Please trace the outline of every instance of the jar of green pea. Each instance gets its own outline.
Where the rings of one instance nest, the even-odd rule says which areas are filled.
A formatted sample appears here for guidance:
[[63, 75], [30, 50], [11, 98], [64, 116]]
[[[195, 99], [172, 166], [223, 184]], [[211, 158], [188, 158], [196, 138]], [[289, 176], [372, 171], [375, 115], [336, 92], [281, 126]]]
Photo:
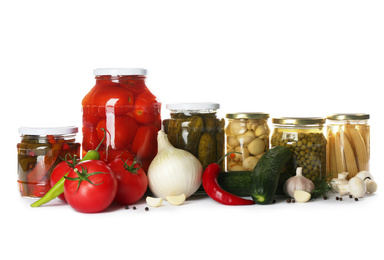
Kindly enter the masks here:
[[285, 146], [291, 149], [293, 155], [291, 159], [287, 164], [286, 168], [281, 176], [281, 182], [283, 182], [290, 177], [295, 175], [297, 167], [302, 167], [303, 176], [313, 181], [321, 180], [326, 178], [326, 139], [324, 133], [325, 118], [313, 117], [297, 117], [295, 118], [272, 118], [273, 132], [271, 138], [271, 147], [278, 146]]

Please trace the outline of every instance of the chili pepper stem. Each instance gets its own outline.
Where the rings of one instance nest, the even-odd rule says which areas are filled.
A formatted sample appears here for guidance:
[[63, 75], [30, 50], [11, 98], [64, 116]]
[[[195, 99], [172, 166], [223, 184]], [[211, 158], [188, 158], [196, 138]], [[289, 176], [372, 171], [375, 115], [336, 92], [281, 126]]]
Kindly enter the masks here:
[[221, 164], [219, 163], [227, 156], [231, 154], [237, 153], [238, 154], [243, 154], [239, 152], [229, 152], [223, 156], [218, 160], [217, 164]]

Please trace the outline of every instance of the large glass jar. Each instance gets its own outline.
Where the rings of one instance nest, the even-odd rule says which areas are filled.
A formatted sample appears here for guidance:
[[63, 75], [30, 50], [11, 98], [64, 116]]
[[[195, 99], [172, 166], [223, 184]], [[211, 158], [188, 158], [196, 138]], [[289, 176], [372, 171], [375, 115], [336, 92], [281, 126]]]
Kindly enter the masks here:
[[21, 141], [17, 144], [18, 160], [17, 168], [18, 170], [18, 186], [21, 197], [39, 198], [44, 196], [48, 192], [51, 187], [50, 182], [50, 178], [52, 171], [56, 165], [63, 161], [64, 158], [69, 159], [76, 155], [79, 159], [80, 153], [80, 143], [76, 142], [77, 127], [67, 126], [69, 127], [22, 127], [18, 130], [21, 136]]
[[348, 179], [354, 177], [359, 171], [369, 171], [370, 149], [370, 128], [368, 121], [370, 117], [369, 114], [334, 114], [327, 117], [327, 174], [332, 178], [337, 178], [337, 174], [343, 172], [348, 172]]
[[272, 122], [274, 129], [271, 138], [271, 146], [285, 146], [291, 149], [293, 155], [291, 159], [287, 164], [286, 168], [281, 175], [278, 191], [281, 192], [282, 184], [290, 177], [295, 176], [297, 167], [302, 167], [302, 175], [313, 181], [324, 180], [326, 177], [326, 139], [323, 132], [324, 128], [325, 118], [311, 117], [309, 118], [305, 117], [300, 118], [273, 118]]
[[227, 114], [226, 117], [228, 122], [225, 130], [227, 142], [227, 153], [232, 152], [238, 152], [230, 154], [227, 158], [227, 171], [252, 171], [261, 157], [269, 148], [269, 138], [270, 130], [267, 122], [270, 114], [264, 113], [233, 113], [231, 114]]
[[[217, 117], [217, 111], [219, 108], [219, 104], [215, 103], [181, 103], [179, 104], [167, 104], [167, 109], [169, 109], [171, 118], [163, 121], [164, 129], [168, 136], [169, 141], [174, 147], [186, 150], [196, 156], [202, 164], [204, 170], [210, 163], [217, 163], [220, 158], [224, 155], [224, 132], [225, 120]], [[221, 166], [224, 170], [224, 160], [221, 160]]]
[[[99, 149], [102, 161], [110, 162], [119, 156], [123, 159], [131, 158], [134, 156], [141, 162], [144, 170], [146, 171], [150, 163], [157, 153], [157, 133], [161, 128], [161, 104], [157, 99], [150, 91], [145, 84], [146, 74], [146, 69], [95, 69], [94, 73], [96, 80], [96, 84], [82, 100], [83, 118], [83, 140], [82, 145], [83, 151], [83, 155], [88, 151], [96, 148], [101, 141], [103, 143]], [[104, 139], [104, 129], [106, 134]]]

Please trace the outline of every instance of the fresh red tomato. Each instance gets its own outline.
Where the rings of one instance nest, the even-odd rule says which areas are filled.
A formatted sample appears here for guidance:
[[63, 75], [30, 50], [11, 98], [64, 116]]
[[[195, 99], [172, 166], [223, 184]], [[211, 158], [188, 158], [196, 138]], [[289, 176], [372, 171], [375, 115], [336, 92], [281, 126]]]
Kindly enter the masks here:
[[140, 126], [137, 131], [135, 136], [132, 142], [132, 152], [137, 156], [140, 161], [143, 159], [153, 158], [156, 155], [157, 151], [157, 137], [158, 129], [153, 125], [147, 125], [145, 126]]
[[110, 145], [113, 149], [122, 150], [127, 148], [130, 144], [135, 134], [138, 127], [138, 123], [130, 116], [119, 116], [114, 118], [114, 120], [108, 121], [105, 119], [100, 120], [97, 126], [97, 134], [100, 141], [104, 137], [104, 132], [101, 128], [106, 129], [107, 133], [105, 138], [104, 143]]
[[[67, 160], [69, 161], [63, 161], [58, 164], [53, 170], [51, 174], [50, 180], [50, 184], [52, 188], [61, 178], [72, 170], [74, 166], [72, 160]], [[60, 195], [59, 194], [59, 198], [64, 201], [66, 201], [64, 194], [64, 193]]]
[[132, 92], [125, 88], [117, 86], [107, 86], [109, 87], [100, 88], [95, 92], [92, 100], [93, 106], [97, 107], [97, 113], [99, 117], [106, 117], [106, 114], [111, 113], [117, 116], [121, 115], [125, 115], [133, 110], [134, 101], [133, 100], [133, 96]]
[[135, 160], [129, 160], [125, 161], [120, 158], [116, 158], [116, 159], [109, 163], [110, 168], [115, 172], [118, 182], [118, 188], [117, 193], [115, 198], [115, 202], [124, 205], [129, 205], [134, 203], [141, 199], [145, 193], [147, 189], [148, 184], [148, 180], [146, 175], [144, 171], [139, 164], [137, 164]]
[[64, 191], [65, 197], [69, 205], [71, 205], [76, 211], [87, 213], [94, 213], [103, 211], [112, 203], [116, 195], [118, 184], [117, 179], [115, 174], [105, 162], [98, 160], [89, 160], [78, 163], [75, 167], [75, 170], [70, 171], [64, 183]]
[[138, 95], [135, 101], [135, 105], [133, 115], [136, 121], [142, 124], [146, 124], [153, 123], [156, 119], [160, 117], [160, 104], [161, 103], [157, 102], [156, 98], [153, 94], [148, 91], [146, 91]]

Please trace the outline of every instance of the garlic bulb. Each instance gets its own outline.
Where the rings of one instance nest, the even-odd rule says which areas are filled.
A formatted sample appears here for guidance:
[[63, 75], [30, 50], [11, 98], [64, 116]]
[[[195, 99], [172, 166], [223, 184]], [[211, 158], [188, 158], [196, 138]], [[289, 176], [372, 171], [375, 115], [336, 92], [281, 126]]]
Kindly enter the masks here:
[[168, 196], [177, 196], [183, 194], [185, 194], [187, 198], [196, 192], [201, 184], [203, 168], [199, 160], [192, 154], [184, 150], [173, 147], [164, 131], [160, 130], [157, 137], [158, 145], [158, 153], [151, 163], [148, 170], [147, 175], [150, 189], [155, 195], [164, 199]]
[[313, 182], [307, 178], [303, 176], [302, 175], [302, 167], [298, 167], [296, 171], [296, 176], [294, 176], [288, 179], [284, 184], [283, 189], [284, 193], [288, 195], [293, 198], [294, 198], [294, 192], [298, 190], [303, 191], [307, 191], [305, 192], [311, 193], [315, 187]]

